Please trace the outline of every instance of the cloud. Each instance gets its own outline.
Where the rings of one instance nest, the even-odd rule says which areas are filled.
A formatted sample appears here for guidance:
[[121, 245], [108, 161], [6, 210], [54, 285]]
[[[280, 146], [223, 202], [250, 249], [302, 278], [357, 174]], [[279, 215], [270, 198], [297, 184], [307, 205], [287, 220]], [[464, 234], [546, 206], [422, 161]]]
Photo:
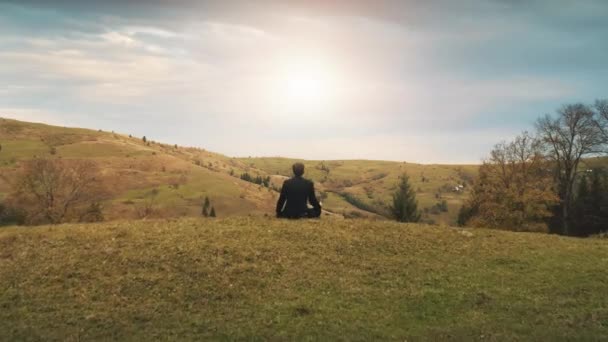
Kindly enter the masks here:
[[[340, 158], [404, 159], [412, 161], [473, 161], [498, 138], [526, 129], [536, 116], [551, 111], [564, 102], [589, 101], [600, 94], [608, 77], [608, 50], [602, 40], [608, 35], [607, 6], [603, 1], [586, 1], [575, 5], [565, 1], [425, 1], [236, 1], [222, 2], [176, 1], [109, 1], [92, 3], [79, 1], [7, 1], [0, 3], [0, 106], [22, 119], [30, 117], [151, 136], [186, 145], [197, 145], [236, 155], [299, 155], [317, 159]], [[281, 69], [293, 59], [308, 59], [324, 65], [332, 73], [332, 102], [322, 106], [285, 106]]]

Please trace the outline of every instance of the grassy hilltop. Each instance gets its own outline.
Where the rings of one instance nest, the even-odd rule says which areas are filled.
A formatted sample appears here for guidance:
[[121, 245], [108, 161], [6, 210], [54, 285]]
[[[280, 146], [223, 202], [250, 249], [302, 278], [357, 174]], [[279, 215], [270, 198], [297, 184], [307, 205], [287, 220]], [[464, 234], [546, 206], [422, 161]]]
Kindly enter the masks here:
[[0, 340], [195, 340], [206, 339], [287, 340], [298, 339], [323, 340], [604, 340], [608, 335], [608, 298], [605, 293], [607, 283], [608, 239], [580, 239], [479, 229], [471, 231], [379, 221], [328, 220], [296, 222], [259, 218], [232, 218], [216, 220], [190, 219], [123, 222], [96, 224], [4, 228], [0, 232]]
[[[141, 137], [132, 137], [122, 134], [85, 129], [60, 127], [0, 118], [0, 171], [10, 179], [15, 173], [18, 162], [37, 156], [70, 159], [87, 159], [97, 161], [109, 192], [104, 204], [106, 219], [122, 219], [137, 218], [137, 207], [151, 200], [152, 190], [159, 191], [154, 198], [157, 217], [200, 216], [203, 199], [208, 196], [220, 216], [251, 214], [255, 215], [272, 214], [278, 190], [286, 176], [291, 176], [290, 168], [295, 160], [283, 158], [233, 158], [201, 149], [156, 142], [150, 136], [145, 143]], [[477, 171], [477, 166], [457, 165], [426, 165], [394, 162], [354, 161], [305, 161], [307, 168], [306, 176], [316, 181], [319, 194], [328, 213], [336, 216], [378, 218], [380, 214], [384, 214], [399, 176], [404, 172], [409, 173], [414, 189], [418, 191], [419, 208], [426, 211], [423, 217], [426, 221], [444, 224], [454, 224], [460, 207], [468, 194], [470, 185]], [[273, 187], [267, 188], [238, 179], [243, 172], [254, 176], [271, 177]], [[0, 178], [0, 198], [9, 191], [9, 185]], [[443, 200], [447, 206], [447, 211], [437, 207]], [[453, 190], [458, 185], [466, 186], [460, 192]]]

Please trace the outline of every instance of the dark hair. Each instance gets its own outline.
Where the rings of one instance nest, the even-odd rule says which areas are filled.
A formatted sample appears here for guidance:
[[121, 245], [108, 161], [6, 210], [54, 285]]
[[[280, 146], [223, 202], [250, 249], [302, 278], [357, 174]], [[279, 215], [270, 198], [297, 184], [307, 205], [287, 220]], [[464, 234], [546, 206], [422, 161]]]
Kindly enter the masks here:
[[304, 173], [305, 166], [301, 163], [294, 163], [292, 167], [293, 172], [295, 175], [296, 176], [302, 176]]

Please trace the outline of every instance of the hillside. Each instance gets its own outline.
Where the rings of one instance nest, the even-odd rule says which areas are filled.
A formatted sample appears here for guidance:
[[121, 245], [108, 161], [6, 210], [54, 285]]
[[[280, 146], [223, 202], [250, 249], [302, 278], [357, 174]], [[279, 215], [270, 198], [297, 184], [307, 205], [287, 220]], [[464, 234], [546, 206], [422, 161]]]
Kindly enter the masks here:
[[[331, 161], [310, 161], [282, 158], [242, 158], [238, 160], [247, 165], [264, 171], [270, 174], [286, 176], [291, 174], [291, 165], [297, 161], [304, 162], [308, 167], [306, 176], [317, 182], [316, 189], [327, 196], [325, 203], [327, 207], [331, 208], [340, 213], [347, 213], [350, 209], [343, 207], [344, 203], [349, 204], [345, 199], [345, 194], [351, 198], [363, 203], [364, 208], [368, 206], [375, 210], [386, 211], [386, 205], [390, 204], [398, 179], [402, 174], [407, 173], [413, 187], [416, 191], [420, 209], [423, 213], [423, 220], [427, 222], [448, 225], [455, 225], [460, 208], [467, 197], [474, 179], [477, 175], [478, 165], [428, 165], [400, 162], [357, 160]], [[447, 205], [447, 211], [440, 210], [438, 206], [444, 200]], [[457, 190], [458, 185], [463, 186]]]
[[3, 228], [0, 233], [0, 341], [29, 340], [343, 340], [545, 340], [604, 340], [608, 334], [608, 300], [606, 296], [608, 239], [575, 239], [549, 235], [517, 233], [480, 229], [465, 231], [457, 229], [361, 220], [328, 220], [299, 222], [259, 218], [232, 218], [228, 219], [191, 219], [121, 222], [98, 224]]
[[[170, 145], [114, 133], [72, 128], [66, 128], [4, 119], [0, 119], [0, 172], [10, 177], [14, 173], [18, 162], [37, 156], [45, 156], [55, 158], [94, 160], [99, 167], [109, 193], [104, 203], [106, 219], [136, 218], [138, 206], [147, 201], [154, 202], [157, 217], [200, 215], [202, 202], [207, 195], [220, 215], [243, 214], [260, 214], [272, 212], [276, 195], [273, 191], [231, 176], [230, 174], [239, 174], [250, 169], [234, 159], [196, 148], [187, 148]], [[0, 196], [9, 190], [9, 185], [0, 181]], [[151, 196], [153, 190], [157, 190], [157, 195]]]
[[[60, 127], [0, 118], [0, 171], [11, 179], [19, 162], [37, 156], [57, 158], [94, 160], [100, 167], [109, 192], [103, 204], [106, 219], [138, 218], [138, 207], [154, 201], [156, 217], [200, 216], [203, 199], [208, 196], [220, 216], [247, 214], [260, 215], [273, 215], [278, 190], [286, 176], [291, 176], [290, 167], [296, 160], [281, 158], [233, 158], [201, 149], [156, 142], [150, 136], [145, 143], [142, 138], [122, 134], [85, 129]], [[467, 194], [478, 166], [427, 165], [376, 161], [305, 161], [307, 168], [306, 176], [316, 181], [318, 191], [328, 216], [378, 218], [385, 212], [398, 178], [404, 171], [409, 174], [414, 187], [417, 191], [421, 210], [425, 210], [424, 221], [445, 224], [454, 224], [459, 209]], [[268, 188], [239, 179], [244, 172], [256, 177], [271, 177], [272, 185]], [[0, 179], [0, 198], [9, 191], [9, 185]], [[448, 211], [441, 211], [436, 206], [445, 199]], [[463, 191], [454, 191], [456, 185], [464, 185]]]

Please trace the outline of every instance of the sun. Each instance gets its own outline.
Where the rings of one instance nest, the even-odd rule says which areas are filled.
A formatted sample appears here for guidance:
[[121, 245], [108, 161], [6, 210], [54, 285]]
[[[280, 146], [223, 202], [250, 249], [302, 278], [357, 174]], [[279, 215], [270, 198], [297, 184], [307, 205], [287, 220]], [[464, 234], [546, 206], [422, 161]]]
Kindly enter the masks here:
[[281, 95], [285, 104], [289, 107], [293, 108], [308, 109], [312, 107], [323, 107], [331, 104], [332, 97], [335, 91], [335, 78], [330, 67], [325, 63], [319, 60], [311, 59], [306, 60], [296, 60], [286, 64], [283, 70], [281, 78]]
[[307, 66], [301, 66], [289, 71], [286, 76], [286, 95], [290, 98], [296, 101], [319, 101], [328, 93], [328, 83], [327, 76], [323, 71], [313, 67]]

